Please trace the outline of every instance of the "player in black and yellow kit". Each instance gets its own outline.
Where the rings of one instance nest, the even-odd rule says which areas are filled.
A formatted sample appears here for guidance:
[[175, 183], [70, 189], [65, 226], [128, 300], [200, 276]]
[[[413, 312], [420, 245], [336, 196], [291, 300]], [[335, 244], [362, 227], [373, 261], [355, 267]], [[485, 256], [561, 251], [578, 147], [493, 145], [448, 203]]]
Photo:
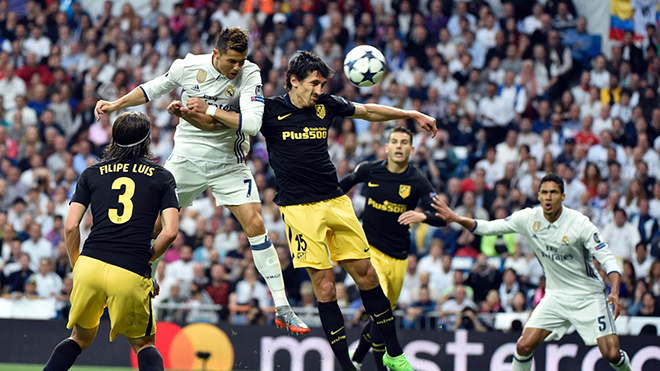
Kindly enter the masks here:
[[[96, 335], [101, 317], [106, 306], [111, 320], [110, 341], [120, 334], [124, 335], [137, 355], [140, 371], [163, 371], [163, 360], [155, 346], [156, 329], [151, 300], [154, 295], [150, 263], [163, 254], [178, 234], [178, 202], [175, 180], [171, 173], [151, 160], [149, 149], [151, 120], [145, 115], [134, 110], [119, 115], [112, 128], [113, 139], [105, 151], [102, 161], [85, 169], [78, 180], [65, 225], [65, 240], [73, 273], [74, 284], [71, 296], [71, 308], [67, 328], [73, 328], [71, 337], [57, 345], [43, 371], [68, 370], [81, 352], [90, 346]], [[86, 211], [91, 206], [94, 224], [81, 252], [79, 225]], [[161, 216], [162, 231], [150, 247], [157, 215]]]
[[[370, 245], [371, 261], [378, 275], [382, 289], [390, 301], [393, 310], [396, 306], [402, 287], [407, 268], [408, 253], [410, 246], [409, 224], [413, 222], [425, 222], [436, 227], [447, 224], [432, 212], [418, 212], [414, 210], [420, 203], [424, 209], [435, 210], [431, 207], [435, 192], [431, 184], [421, 171], [409, 164], [409, 157], [414, 151], [412, 144], [412, 133], [406, 127], [395, 127], [390, 133], [386, 146], [387, 160], [361, 163], [340, 181], [341, 189], [346, 193], [357, 183], [365, 183], [363, 192], [367, 200], [362, 217], [362, 224]], [[359, 344], [352, 359], [358, 369], [368, 351], [372, 346], [377, 370], [385, 370], [382, 360], [385, 349], [385, 343], [382, 335], [373, 321], [365, 325]]]
[[399, 344], [389, 301], [381, 289], [376, 272], [370, 262], [369, 245], [348, 197], [343, 194], [328, 152], [327, 131], [335, 117], [353, 117], [373, 121], [385, 121], [412, 117], [424, 130], [436, 132], [435, 119], [416, 111], [407, 111], [375, 104], [360, 104], [349, 102], [342, 98], [325, 94], [321, 91], [333, 72], [318, 56], [308, 52], [301, 52], [289, 62], [286, 78], [286, 86], [289, 93], [283, 96], [267, 98], [261, 131], [266, 138], [270, 164], [273, 168], [278, 186], [276, 200], [287, 228], [287, 234], [294, 267], [305, 267], [311, 278], [319, 304], [318, 308], [324, 332], [343, 371], [356, 370], [349, 356], [343, 317], [337, 302], [332, 262], [342, 265], [353, 278], [359, 288], [365, 309], [372, 316], [385, 339], [387, 351], [383, 359], [384, 364], [394, 371], [412, 370]]

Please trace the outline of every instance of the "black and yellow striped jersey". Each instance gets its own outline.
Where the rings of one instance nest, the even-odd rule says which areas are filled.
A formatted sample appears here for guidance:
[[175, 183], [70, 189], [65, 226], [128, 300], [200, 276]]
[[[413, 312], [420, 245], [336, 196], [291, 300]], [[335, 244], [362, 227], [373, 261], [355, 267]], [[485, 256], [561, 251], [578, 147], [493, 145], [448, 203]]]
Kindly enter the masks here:
[[280, 207], [321, 201], [337, 197], [343, 195], [336, 174], [336, 170], [328, 152], [328, 131], [335, 117], [352, 116], [355, 112], [355, 106], [343, 98], [323, 93], [319, 98], [316, 105], [312, 107], [298, 108], [291, 103], [288, 95], [265, 98], [265, 109], [261, 131], [266, 140], [270, 164], [274, 171], [277, 184], [277, 194], [275, 201]]
[[95, 164], [85, 169], [78, 180], [71, 202], [75, 202], [91, 208], [93, 223], [89, 237], [85, 240], [82, 254], [131, 271], [142, 276], [150, 274], [149, 261], [152, 255], [150, 247], [156, 219], [162, 210], [179, 207], [176, 185], [173, 175], [163, 167], [148, 159], [141, 159], [136, 161], [128, 162], [106, 161]]
[[[399, 224], [398, 219], [401, 214], [409, 210], [413, 210], [420, 204], [426, 210], [434, 210], [431, 205], [435, 192], [431, 184], [421, 171], [411, 165], [402, 173], [392, 173], [387, 168], [387, 161], [363, 162], [343, 178], [340, 183], [342, 189], [345, 193], [358, 183], [363, 183], [363, 193], [366, 198], [366, 203], [362, 217], [363, 227], [369, 243], [384, 253], [394, 258], [406, 260], [410, 246], [410, 239], [409, 226]], [[446, 225], [443, 221], [432, 213], [425, 213], [427, 217], [426, 223], [438, 226]]]

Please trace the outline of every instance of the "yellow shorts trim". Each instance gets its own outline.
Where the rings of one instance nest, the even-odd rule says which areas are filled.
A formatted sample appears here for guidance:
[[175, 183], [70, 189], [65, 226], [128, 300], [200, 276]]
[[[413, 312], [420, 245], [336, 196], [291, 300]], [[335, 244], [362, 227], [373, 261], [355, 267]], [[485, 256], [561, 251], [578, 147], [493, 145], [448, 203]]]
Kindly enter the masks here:
[[128, 338], [139, 338], [155, 334], [156, 326], [151, 297], [153, 290], [153, 283], [150, 278], [146, 278], [127, 270], [87, 256], [79, 256], [73, 271], [74, 284], [70, 299], [71, 307], [67, 328], [71, 329], [76, 325], [88, 329], [98, 326], [105, 307], [107, 306], [111, 322], [110, 342], [120, 334]]
[[332, 263], [338, 264], [344, 260], [370, 258], [369, 247], [366, 236], [355, 214], [351, 200], [344, 195], [339, 197], [318, 202], [280, 207], [282, 218], [286, 225], [287, 238], [293, 260], [294, 268], [307, 267], [318, 269], [332, 269]]
[[374, 267], [378, 276], [381, 287], [383, 291], [390, 301], [393, 310], [396, 307], [402, 288], [408, 264], [408, 259], [403, 260], [394, 258], [384, 253], [372, 246], [370, 246], [371, 258], [371, 263]]

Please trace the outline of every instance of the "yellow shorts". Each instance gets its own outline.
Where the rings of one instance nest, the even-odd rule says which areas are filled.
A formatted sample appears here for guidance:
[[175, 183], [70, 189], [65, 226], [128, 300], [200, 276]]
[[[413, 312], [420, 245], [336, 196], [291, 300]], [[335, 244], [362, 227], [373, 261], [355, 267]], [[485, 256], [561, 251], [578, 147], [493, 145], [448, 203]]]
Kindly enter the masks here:
[[396, 307], [402, 288], [405, 276], [407, 270], [408, 260], [404, 260], [396, 259], [371, 246], [370, 248], [371, 256], [371, 263], [375, 269], [378, 276], [381, 287], [383, 291], [390, 301], [393, 309]]
[[282, 218], [287, 227], [287, 237], [295, 268], [308, 267], [318, 269], [332, 269], [331, 261], [337, 264], [344, 260], [370, 258], [369, 247], [364, 231], [355, 214], [350, 198], [345, 195], [331, 199], [312, 203], [280, 207]]
[[114, 340], [117, 335], [121, 334], [128, 338], [139, 338], [155, 334], [156, 327], [151, 298], [153, 287], [152, 279], [143, 277], [130, 271], [87, 256], [79, 256], [73, 271], [74, 284], [70, 299], [71, 307], [67, 328], [71, 329], [76, 325], [89, 330], [99, 325], [105, 306], [107, 306], [111, 322], [110, 342]]

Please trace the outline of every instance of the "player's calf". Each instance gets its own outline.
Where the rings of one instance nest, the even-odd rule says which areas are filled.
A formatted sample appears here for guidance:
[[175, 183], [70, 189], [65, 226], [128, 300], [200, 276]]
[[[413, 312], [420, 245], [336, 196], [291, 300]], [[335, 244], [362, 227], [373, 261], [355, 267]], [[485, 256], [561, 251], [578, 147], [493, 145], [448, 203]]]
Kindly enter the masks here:
[[137, 354], [139, 370], [142, 371], [163, 371], [164, 369], [163, 361], [162, 357], [157, 349], [153, 346], [148, 346], [139, 351]]
[[62, 371], [69, 370], [74, 363], [77, 357], [81, 354], [82, 350], [79, 344], [72, 339], [68, 338], [58, 344], [54, 349], [48, 361], [43, 370], [44, 371]]

